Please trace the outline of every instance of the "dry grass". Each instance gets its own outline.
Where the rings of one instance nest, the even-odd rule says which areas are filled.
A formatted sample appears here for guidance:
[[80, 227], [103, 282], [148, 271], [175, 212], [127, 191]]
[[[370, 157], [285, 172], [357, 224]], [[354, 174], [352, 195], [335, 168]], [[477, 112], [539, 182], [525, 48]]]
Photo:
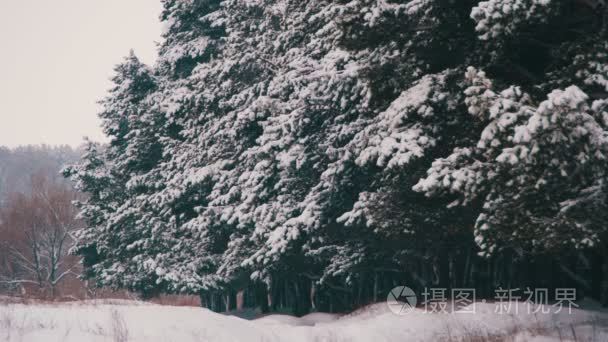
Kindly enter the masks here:
[[177, 306], [198, 307], [202, 306], [201, 305], [199, 296], [176, 295], [161, 295], [157, 297], [150, 300], [150, 302], [157, 304], [168, 306]]
[[[15, 310], [9, 305], [0, 305], [0, 341], [22, 341], [26, 334], [38, 330], [43, 330], [47, 329], [51, 330], [59, 328], [53, 320], [38, 320], [32, 319], [25, 314], [16, 314]], [[128, 342], [130, 336], [128, 326], [121, 313], [116, 309], [112, 309], [109, 314], [110, 325], [104, 327], [101, 323], [97, 323], [90, 327], [66, 326], [62, 327], [63, 341], [67, 339], [74, 329], [95, 335], [105, 337], [114, 342]]]
[[558, 341], [579, 342], [605, 342], [606, 335], [608, 331], [608, 322], [602, 321], [597, 318], [589, 322], [580, 323], [575, 325], [560, 326], [556, 324], [552, 327], [542, 326], [539, 322], [530, 326], [525, 327], [518, 323], [504, 333], [491, 333], [480, 328], [470, 329], [462, 326], [457, 336], [453, 332], [453, 327], [447, 326], [442, 337], [437, 340], [441, 342], [524, 342], [535, 339], [537, 337], [550, 337]]
[[0, 307], [0, 340], [2, 337], [6, 341], [19, 341], [24, 334], [25, 330], [25, 317], [18, 319], [14, 314], [14, 310], [10, 307]]
[[[49, 305], [57, 303], [79, 303], [83, 302], [90, 303], [94, 303], [98, 301], [111, 304], [114, 299], [118, 302], [122, 300], [137, 301], [141, 300], [137, 294], [126, 291], [113, 291], [109, 289], [97, 289], [93, 292], [72, 292], [68, 295], [58, 296], [54, 299], [50, 299], [44, 296], [40, 296], [31, 291], [24, 295], [17, 295], [13, 296], [0, 294], [0, 305], [7, 304], [40, 304]], [[200, 300], [198, 296], [180, 295], [160, 295], [146, 301], [148, 302], [168, 306], [177, 306], [200, 307]]]
[[118, 310], [112, 309], [110, 313], [111, 319], [111, 334], [113, 342], [127, 342], [129, 339], [129, 331], [126, 323], [123, 317]]

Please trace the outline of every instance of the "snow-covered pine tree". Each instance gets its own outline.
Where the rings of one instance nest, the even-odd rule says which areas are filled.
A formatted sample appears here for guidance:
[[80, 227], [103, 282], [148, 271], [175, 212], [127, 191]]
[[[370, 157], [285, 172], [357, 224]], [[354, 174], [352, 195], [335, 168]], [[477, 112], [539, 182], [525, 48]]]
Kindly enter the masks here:
[[[569, 247], [588, 247], [606, 238], [601, 222], [605, 219], [602, 215], [589, 215], [593, 210], [598, 214], [605, 205], [605, 98], [608, 92], [605, 85], [606, 66], [606, 40], [605, 9], [595, 2], [539, 1], [517, 1], [507, 4], [486, 0], [473, 9], [472, 18], [476, 20], [480, 39], [493, 41], [493, 62], [487, 66], [496, 79], [492, 80], [483, 72], [470, 68], [466, 75], [468, 87], [465, 93], [469, 113], [479, 119], [484, 127], [475, 143], [455, 149], [450, 156], [436, 160], [425, 178], [414, 188], [430, 195], [441, 193], [457, 193], [462, 196], [452, 204], [469, 206], [478, 203], [482, 208], [476, 224], [476, 240], [486, 255], [507, 248], [520, 253], [536, 254], [558, 249], [563, 252]], [[495, 92], [493, 83], [507, 85], [518, 80], [522, 87], [512, 86], [499, 93]], [[507, 20], [515, 8], [520, 12], [518, 21]], [[531, 50], [523, 53], [510, 52], [514, 45]], [[507, 69], [517, 76], [504, 76]]]
[[[405, 265], [405, 255], [414, 244], [413, 231], [430, 233], [421, 239], [440, 241], [443, 234], [438, 221], [421, 214], [418, 222], [411, 213], [423, 213], [424, 204], [416, 208], [425, 199], [411, 190], [411, 186], [426, 169], [424, 162], [457, 142], [460, 132], [465, 133], [467, 117], [458, 113], [458, 76], [449, 68], [457, 68], [470, 57], [465, 57], [465, 50], [475, 44], [472, 25], [468, 33], [453, 30], [469, 18], [467, 9], [438, 2], [413, 2], [406, 4], [365, 1], [343, 3], [309, 2], [306, 7], [313, 11], [313, 20], [306, 17], [299, 32], [311, 32], [297, 56], [289, 56], [292, 65], [299, 66], [294, 61], [308, 61], [305, 71], [316, 66], [315, 73], [305, 78], [290, 76], [304, 86], [292, 96], [300, 109], [278, 119], [315, 124], [311, 125], [290, 125], [283, 143], [298, 142], [291, 147], [283, 147], [281, 167], [290, 166], [282, 184], [289, 184], [276, 207], [284, 210], [285, 199], [297, 194], [290, 215], [277, 215], [281, 220], [259, 232], [267, 236], [260, 249], [249, 262], [267, 267], [290, 253], [305, 253], [310, 267], [306, 272], [322, 282], [352, 282], [365, 273], [372, 274], [375, 269], [395, 270]], [[456, 132], [453, 141], [437, 144], [438, 139]], [[422, 221], [437, 228], [434, 233], [421, 227]], [[398, 30], [400, 35], [390, 36], [388, 30]], [[445, 58], [449, 53], [458, 57], [449, 60]], [[288, 84], [289, 80], [278, 79], [279, 84]], [[458, 223], [453, 222], [454, 231], [459, 231]], [[303, 184], [304, 188], [295, 188], [293, 184]]]
[[427, 176], [416, 185], [415, 189], [431, 195], [439, 193], [456, 193], [462, 195], [453, 205], [481, 202], [483, 209], [476, 222], [476, 239], [484, 253], [492, 253], [498, 248], [514, 248], [519, 252], [585, 246], [597, 242], [604, 233], [601, 216], [589, 214], [605, 205], [606, 138], [604, 101], [588, 102], [588, 96], [575, 86], [551, 92], [546, 100], [535, 106], [530, 96], [517, 87], [511, 87], [499, 93], [493, 91], [491, 82], [483, 72], [470, 68], [466, 74], [470, 85], [466, 92], [469, 112], [483, 122], [485, 127], [476, 146], [456, 148], [450, 156], [435, 161]]
[[[504, 1], [412, 1], [163, 0], [165, 29], [156, 67], [122, 67], [142, 71], [118, 81], [102, 113], [112, 142], [104, 148], [91, 147], [82, 164], [70, 170], [83, 190], [95, 193], [83, 206], [83, 216], [93, 218], [81, 234], [80, 251], [96, 252], [91, 272], [104, 284], [143, 290], [197, 293], [217, 305], [217, 294], [227, 294], [261, 282], [269, 288], [274, 305], [296, 306], [302, 313], [315, 303], [334, 308], [329, 294], [339, 291], [353, 302], [373, 299], [395, 280], [424, 285], [438, 280], [449, 286], [472, 279], [473, 227], [476, 217], [478, 241], [489, 252], [494, 245], [536, 241], [528, 238], [554, 229], [553, 239], [544, 239], [546, 247], [555, 247], [557, 239], [583, 232], [588, 240], [574, 239], [578, 247], [603, 239], [597, 223], [583, 220], [588, 212], [603, 205], [603, 168], [606, 80], [605, 10], [595, 1], [520, 0]], [[530, 216], [521, 208], [535, 204]], [[100, 255], [95, 246], [108, 246]], [[317, 299], [307, 295], [315, 287]]]
[[112, 79], [114, 85], [106, 98], [101, 101], [103, 109], [100, 115], [104, 131], [111, 139], [107, 146], [101, 147], [95, 144], [90, 144], [81, 164], [67, 168], [64, 173], [75, 180], [78, 189], [91, 195], [81, 204], [81, 214], [89, 226], [78, 233], [78, 243], [73, 252], [83, 255], [89, 276], [94, 276], [99, 285], [117, 288], [126, 288], [146, 293], [152, 291], [156, 286], [154, 277], [141, 271], [143, 260], [142, 253], [151, 252], [144, 240], [151, 235], [146, 233], [152, 224], [142, 224], [145, 211], [139, 206], [138, 196], [146, 192], [150, 185], [147, 181], [139, 183], [137, 179], [144, 176], [161, 157], [161, 151], [157, 137], [160, 125], [158, 116], [148, 110], [147, 98], [156, 90], [156, 81], [150, 69], [138, 60], [133, 51], [125, 60], [115, 68], [115, 75]]

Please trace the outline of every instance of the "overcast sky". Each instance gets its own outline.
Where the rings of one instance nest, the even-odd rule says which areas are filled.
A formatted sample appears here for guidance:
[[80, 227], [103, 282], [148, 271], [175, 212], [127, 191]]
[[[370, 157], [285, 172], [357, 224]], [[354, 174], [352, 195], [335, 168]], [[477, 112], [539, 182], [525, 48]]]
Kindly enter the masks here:
[[13, 146], [28, 144], [67, 144], [77, 146], [85, 135], [96, 141], [103, 138], [96, 115], [98, 108], [96, 101], [103, 97], [110, 85], [109, 78], [112, 74], [113, 68], [132, 48], [145, 63], [153, 63], [156, 57], [156, 44], [160, 39], [161, 25], [158, 19], [161, 9], [160, 0], [0, 0], [0, 145]]

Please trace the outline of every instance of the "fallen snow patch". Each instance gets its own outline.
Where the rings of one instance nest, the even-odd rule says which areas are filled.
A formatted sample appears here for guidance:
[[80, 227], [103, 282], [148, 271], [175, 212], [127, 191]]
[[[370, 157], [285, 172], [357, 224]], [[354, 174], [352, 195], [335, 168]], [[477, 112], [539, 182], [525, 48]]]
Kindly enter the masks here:
[[535, 341], [608, 341], [608, 314], [593, 311], [575, 310], [570, 314], [565, 310], [558, 314], [529, 314], [524, 311], [517, 314], [500, 314], [495, 312], [495, 304], [475, 304], [475, 313], [456, 312], [448, 314], [430, 314], [417, 309], [401, 316], [391, 313], [385, 304], [376, 304], [350, 314], [342, 316], [332, 314], [314, 313], [300, 318], [284, 315], [271, 315], [251, 321], [215, 313], [205, 309], [189, 307], [175, 307], [122, 301], [114, 304], [97, 303], [63, 304], [0, 304], [0, 341], [16, 342], [53, 341], [81, 342], [114, 341], [120, 342], [169, 341], [189, 342], [200, 341], [218, 342], [231, 341], [275, 341], [304, 342], [312, 341], [343, 342], [442, 341]]

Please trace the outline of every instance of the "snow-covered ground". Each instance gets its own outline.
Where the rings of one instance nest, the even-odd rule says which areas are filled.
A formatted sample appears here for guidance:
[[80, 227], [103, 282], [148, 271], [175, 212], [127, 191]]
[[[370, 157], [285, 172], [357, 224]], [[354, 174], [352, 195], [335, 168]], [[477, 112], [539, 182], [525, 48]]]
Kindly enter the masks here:
[[417, 310], [400, 316], [391, 312], [385, 304], [376, 304], [348, 315], [341, 316], [329, 314], [316, 313], [300, 318], [282, 315], [272, 315], [250, 321], [215, 313], [202, 308], [165, 306], [125, 301], [113, 302], [95, 302], [49, 305], [0, 304], [0, 341], [20, 342], [57, 341], [91, 342], [104, 341], [124, 342], [128, 341], [197, 342], [252, 341], [324, 342], [351, 341], [372, 342], [395, 341], [511, 341], [517, 342], [530, 341], [536, 342], [557, 341], [608, 341], [608, 314], [593, 311], [573, 310], [571, 314], [565, 310], [558, 314], [528, 314], [522, 309], [518, 315], [496, 313], [494, 304], [476, 304], [475, 313], [432, 314]]

